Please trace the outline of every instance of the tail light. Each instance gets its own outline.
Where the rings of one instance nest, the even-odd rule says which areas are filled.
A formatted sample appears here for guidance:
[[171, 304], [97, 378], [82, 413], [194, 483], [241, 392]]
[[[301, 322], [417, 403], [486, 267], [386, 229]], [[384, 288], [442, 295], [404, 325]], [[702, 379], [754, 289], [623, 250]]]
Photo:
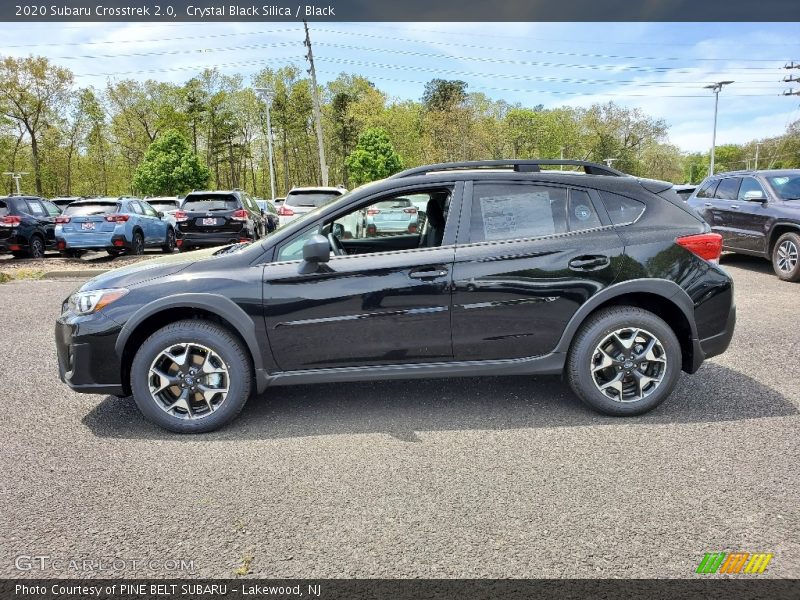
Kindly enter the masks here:
[[281, 216], [294, 216], [294, 211], [291, 209], [285, 206], [281, 205], [278, 210], [278, 215]]
[[105, 216], [105, 220], [108, 222], [121, 223], [129, 221], [129, 215], [125, 214], [113, 214]]
[[176, 210], [173, 215], [176, 220], [176, 222], [184, 222], [188, 221], [188, 216], [186, 212], [182, 210]]
[[409, 207], [411, 208], [406, 208], [404, 209], [404, 213], [411, 214], [416, 214], [417, 212], [417, 208], [413, 207]]
[[21, 224], [21, 219], [19, 216], [9, 215], [0, 219], [0, 226], [5, 227], [13, 227]]
[[379, 209], [369, 208], [367, 211], [367, 215], [376, 215], [380, 213], [380, 211]]
[[58, 216], [60, 217], [56, 217], [55, 222], [57, 224], [65, 224], [70, 222], [72, 218], [64, 216]]
[[417, 233], [417, 225], [415, 224], [410, 224], [408, 227], [408, 232], [414, 234], [412, 233]]
[[58, 241], [57, 244], [57, 249], [60, 250], [65, 250], [66, 248], [66, 242], [64, 241]]
[[246, 221], [248, 217], [247, 211], [243, 209], [238, 209], [233, 212], [231, 216], [231, 220], [236, 221]]
[[703, 259], [718, 264], [722, 249], [722, 235], [715, 233], [705, 233], [681, 237], [676, 239], [677, 244]]

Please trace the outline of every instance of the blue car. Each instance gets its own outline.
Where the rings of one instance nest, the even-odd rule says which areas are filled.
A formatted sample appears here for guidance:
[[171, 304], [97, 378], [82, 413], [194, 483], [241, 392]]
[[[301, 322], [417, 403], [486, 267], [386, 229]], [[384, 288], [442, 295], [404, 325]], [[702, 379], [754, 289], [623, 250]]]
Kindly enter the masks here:
[[176, 244], [176, 233], [170, 222], [163, 220], [164, 214], [157, 211], [146, 202], [134, 198], [122, 197], [120, 198], [97, 198], [81, 200], [71, 203], [56, 220], [55, 236], [58, 250], [63, 254], [70, 256], [77, 256], [84, 251], [93, 250], [105, 250], [112, 255], [124, 253], [136, 255], [142, 254], [147, 247], [159, 247], [166, 253], [174, 252]]

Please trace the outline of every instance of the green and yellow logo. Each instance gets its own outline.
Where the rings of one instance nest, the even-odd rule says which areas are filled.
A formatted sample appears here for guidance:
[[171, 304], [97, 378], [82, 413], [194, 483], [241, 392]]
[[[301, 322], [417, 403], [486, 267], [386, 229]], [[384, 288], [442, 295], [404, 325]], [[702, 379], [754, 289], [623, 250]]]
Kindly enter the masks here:
[[736, 552], [732, 553], [718, 552], [713, 553], [706, 553], [697, 568], [695, 573], [704, 574], [738, 574], [742, 573], [751, 574], [758, 574], [764, 572], [773, 557], [773, 553], [758, 553]]

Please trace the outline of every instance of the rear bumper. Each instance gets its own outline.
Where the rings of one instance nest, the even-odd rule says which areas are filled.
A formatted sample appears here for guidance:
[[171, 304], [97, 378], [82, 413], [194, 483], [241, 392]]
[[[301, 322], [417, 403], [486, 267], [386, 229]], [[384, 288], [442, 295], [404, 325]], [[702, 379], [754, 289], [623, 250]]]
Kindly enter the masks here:
[[181, 232], [179, 239], [181, 239], [183, 247], [190, 246], [209, 247], [225, 245], [231, 243], [237, 243], [243, 239], [252, 240], [252, 235], [243, 229], [242, 231], [216, 232], [212, 233], [196, 232]]
[[736, 320], [736, 307], [732, 304], [723, 330], [715, 335], [702, 339], [693, 339], [693, 359], [690, 372], [693, 373], [697, 371], [703, 362], [705, 360], [721, 354], [725, 352], [729, 346], [734, 333]]
[[55, 338], [58, 360], [59, 378], [76, 392], [85, 393], [124, 396], [125, 391], [121, 381], [120, 359], [117, 355], [114, 345], [120, 326], [100, 313], [84, 317], [78, 317], [70, 313], [64, 313], [56, 321]]
[[91, 250], [118, 249], [129, 249], [133, 241], [128, 239], [123, 235], [110, 232], [107, 234], [87, 234], [87, 238], [83, 239], [78, 235], [67, 237], [57, 237], [57, 244], [65, 244], [64, 250], [70, 249]]
[[0, 252], [7, 252], [20, 250], [27, 247], [28, 241], [22, 235], [18, 235], [13, 229], [12, 233], [6, 237], [0, 238]]

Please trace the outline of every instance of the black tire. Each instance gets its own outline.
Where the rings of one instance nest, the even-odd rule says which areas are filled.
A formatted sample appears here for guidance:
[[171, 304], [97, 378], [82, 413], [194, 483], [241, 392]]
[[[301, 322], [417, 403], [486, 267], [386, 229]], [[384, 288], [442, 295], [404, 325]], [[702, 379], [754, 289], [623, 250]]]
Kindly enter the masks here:
[[109, 255], [113, 257], [117, 257], [121, 255], [124, 251], [123, 250], [113, 249], [106, 249], [106, 251]]
[[772, 263], [773, 269], [780, 280], [791, 282], [796, 282], [800, 281], [800, 234], [793, 232], [787, 232], [780, 236], [774, 246], [772, 254]]
[[[679, 342], [670, 326], [654, 314], [638, 307], [621, 306], [602, 309], [592, 316], [582, 325], [574, 339], [567, 360], [566, 373], [569, 384], [577, 396], [588, 406], [602, 413], [614, 416], [633, 416], [648, 412], [663, 402], [670, 394], [677, 383], [681, 370], [682, 354]], [[619, 352], [625, 358], [602, 370], [598, 368], [603, 365], [598, 361], [603, 358], [598, 346], [620, 329], [633, 346], [627, 356]], [[656, 349], [659, 358], [667, 360], [663, 367], [660, 360], [644, 361], [641, 352], [635, 352], [642, 345], [637, 343], [638, 335], [632, 334], [636, 329], [644, 330], [640, 339], [655, 338], [661, 347]], [[618, 392], [614, 386], [604, 393], [597, 387], [618, 377], [622, 378]], [[660, 375], [660, 382], [637, 386], [636, 381], [646, 381], [642, 376]], [[631, 360], [630, 356], [640, 354], [638, 359]], [[634, 393], [633, 398], [624, 395]], [[598, 369], [596, 374], [593, 367]]]
[[82, 251], [78, 250], [71, 250], [63, 250], [59, 251], [61, 256], [67, 258], [79, 259], [82, 255]]
[[174, 231], [172, 228], [168, 228], [167, 233], [166, 241], [161, 250], [165, 253], [173, 253], [175, 249], [176, 245], [175, 240], [176, 240]]
[[[198, 320], [182, 320], [169, 325], [155, 332], [141, 345], [135, 356], [131, 367], [130, 382], [136, 404], [147, 419], [165, 429], [179, 433], [199, 433], [213, 431], [229, 423], [241, 412], [251, 393], [253, 378], [248, 352], [239, 340], [226, 329], [210, 321]], [[227, 370], [227, 395], [213, 412], [209, 412], [198, 418], [189, 419], [168, 413], [159, 404], [161, 400], [156, 399], [150, 391], [150, 367], [162, 352], [183, 343], [199, 344], [211, 350], [222, 359]]]
[[133, 236], [132, 244], [128, 252], [131, 255], [140, 255], [144, 254], [145, 247], [143, 233], [136, 231]]
[[46, 248], [44, 240], [41, 236], [37, 235], [32, 235], [29, 242], [29, 246], [27, 254], [32, 258], [36, 259], [40, 259], [45, 257], [45, 250]]

